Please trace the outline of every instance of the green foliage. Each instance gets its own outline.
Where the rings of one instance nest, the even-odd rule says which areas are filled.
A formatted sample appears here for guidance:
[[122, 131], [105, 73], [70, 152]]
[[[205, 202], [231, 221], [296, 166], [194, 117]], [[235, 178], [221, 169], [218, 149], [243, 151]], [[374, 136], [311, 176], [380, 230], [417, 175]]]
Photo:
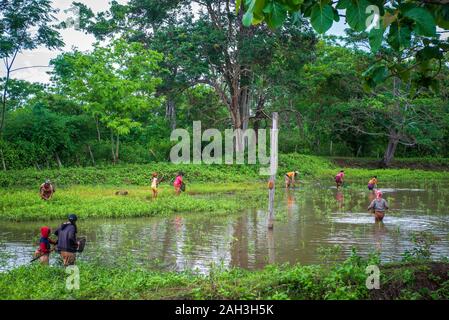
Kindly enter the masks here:
[[414, 245], [414, 247], [410, 250], [406, 250], [403, 255], [403, 261], [429, 261], [431, 257], [431, 246], [435, 243], [435, 239], [433, 235], [425, 232], [420, 232], [422, 233], [413, 234], [411, 239]]
[[[324, 33], [332, 27], [334, 21], [339, 21], [339, 15], [338, 10], [345, 11], [344, 19], [353, 31], [358, 32], [366, 31], [377, 14], [380, 21], [370, 32], [370, 44], [372, 52], [377, 52], [383, 43], [389, 44], [389, 48], [385, 47], [384, 53], [388, 53], [391, 48], [397, 55], [405, 55], [403, 50], [413, 47], [408, 57], [413, 56], [417, 58], [417, 53], [420, 49], [433, 47], [445, 52], [449, 49], [445, 40], [440, 39], [436, 31], [437, 25], [444, 30], [449, 29], [449, 17], [447, 4], [443, 3], [421, 4], [422, 3], [396, 1], [388, 2], [381, 2], [373, 0], [341, 0], [337, 2], [318, 0], [294, 1], [278, 0], [268, 1], [264, 0], [245, 1], [244, 23], [247, 27], [251, 24], [258, 24], [264, 21], [272, 28], [279, 28], [289, 15], [294, 16], [301, 12], [304, 16], [309, 18], [314, 29], [319, 33]], [[408, 75], [396, 72], [400, 65], [400, 61], [389, 66], [389, 71], [406, 82]], [[416, 65], [414, 70], [421, 77], [429, 77], [429, 71]], [[373, 81], [367, 81], [368, 85], [372, 87], [382, 84], [383, 80], [378, 78]], [[272, 14], [273, 8], [277, 8], [282, 14], [277, 15], [274, 24]], [[429, 83], [422, 82], [418, 85], [429, 87]], [[428, 58], [424, 61], [429, 64], [432, 60]], [[439, 57], [439, 64], [443, 58]]]
[[[235, 213], [247, 208], [249, 203], [253, 206], [257, 206], [261, 201], [266, 199], [265, 194], [258, 192], [241, 193], [244, 189], [257, 191], [257, 185], [251, 186], [226, 185], [209, 187], [201, 185], [187, 185], [187, 192], [178, 197], [174, 195], [174, 191], [170, 185], [161, 186], [159, 198], [154, 201], [151, 197], [151, 191], [149, 187], [127, 187], [128, 195], [124, 196], [116, 195], [117, 188], [106, 186], [86, 187], [58, 188], [52, 201], [48, 202], [42, 201], [35, 191], [9, 191], [1, 196], [0, 220], [12, 220], [16, 221], [35, 220], [46, 220], [65, 219], [68, 212], [76, 212], [80, 219], [84, 219], [92, 217], [113, 218], [160, 216], [176, 213], [187, 213], [206, 212], [212, 215]], [[236, 192], [238, 196], [226, 198], [218, 193], [225, 192]], [[203, 193], [209, 193], [208, 198], [194, 196]], [[147, 178], [147, 185], [150, 185], [150, 178]]]
[[[317, 265], [310, 266], [292, 265], [270, 265], [261, 270], [251, 271], [240, 269], [224, 270], [220, 268], [212, 269], [209, 275], [198, 275], [186, 273], [148, 271], [126, 260], [122, 262], [122, 267], [107, 267], [92, 263], [81, 262], [77, 264], [80, 270], [80, 290], [68, 291], [65, 287], [67, 275], [61, 267], [52, 267], [37, 265], [23, 266], [8, 272], [0, 274], [0, 300], [17, 299], [128, 299], [132, 300], [149, 299], [216, 299], [249, 300], [289, 299], [296, 300], [339, 299], [370, 299], [371, 296], [365, 285], [366, 276], [364, 268], [372, 262], [353, 255], [344, 262], [327, 269]], [[426, 298], [435, 299], [447, 299], [448, 282], [440, 278], [433, 288], [417, 287], [404, 282], [403, 295], [388, 297], [392, 299], [409, 299], [413, 296], [422, 297], [422, 292], [427, 292]], [[387, 273], [383, 279], [381, 288], [395, 287], [398, 279], [390, 276], [391, 271], [403, 273], [406, 271], [417, 272], [417, 267], [405, 265], [386, 266], [384, 266]]]

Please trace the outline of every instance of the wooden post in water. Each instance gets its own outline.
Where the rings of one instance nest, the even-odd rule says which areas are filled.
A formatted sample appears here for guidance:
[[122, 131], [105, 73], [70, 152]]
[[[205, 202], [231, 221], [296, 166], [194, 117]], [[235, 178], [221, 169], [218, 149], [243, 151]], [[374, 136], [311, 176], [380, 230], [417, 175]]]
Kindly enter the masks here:
[[268, 229], [273, 229], [274, 225], [274, 208], [275, 186], [275, 182], [277, 169], [278, 159], [278, 141], [277, 137], [278, 137], [277, 133], [278, 129], [278, 113], [274, 112], [272, 115], [272, 128], [270, 136], [270, 167], [271, 175], [269, 181], [269, 205], [268, 209], [269, 213], [268, 222]]

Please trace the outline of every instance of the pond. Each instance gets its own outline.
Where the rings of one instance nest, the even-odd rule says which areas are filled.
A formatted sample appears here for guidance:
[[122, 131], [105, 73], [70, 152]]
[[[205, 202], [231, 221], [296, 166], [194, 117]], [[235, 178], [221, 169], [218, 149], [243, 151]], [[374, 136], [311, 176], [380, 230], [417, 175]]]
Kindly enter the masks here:
[[[323, 263], [323, 250], [333, 251], [338, 249], [336, 259], [345, 259], [354, 246], [360, 254], [365, 256], [376, 250], [380, 252], [382, 261], [399, 261], [404, 251], [413, 249], [412, 235], [423, 231], [433, 235], [435, 242], [432, 248], [432, 257], [437, 258], [449, 256], [449, 183], [433, 182], [412, 185], [396, 183], [381, 188], [390, 207], [382, 223], [375, 223], [373, 217], [366, 209], [373, 195], [363, 188], [349, 186], [340, 191], [326, 183], [313, 182], [288, 191], [282, 188], [276, 189], [276, 219], [273, 232], [267, 232], [267, 208], [251, 209], [226, 216], [215, 216], [207, 213], [191, 215], [186, 213], [169, 217], [116, 219], [91, 219], [78, 222], [79, 235], [87, 238], [86, 250], [78, 256], [80, 260], [93, 261], [111, 265], [124, 263], [131, 259], [144, 266], [152, 269], [173, 271], [194, 270], [201, 273], [207, 273], [211, 266], [238, 267], [249, 269], [258, 269], [270, 263], [297, 263], [308, 264]], [[44, 225], [56, 228], [61, 221], [53, 222], [26, 222], [20, 223], [0, 222], [0, 270], [4, 271], [29, 262], [39, 240], [39, 228]], [[227, 198], [239, 195], [226, 194]], [[56, 254], [50, 259], [55, 263]]]

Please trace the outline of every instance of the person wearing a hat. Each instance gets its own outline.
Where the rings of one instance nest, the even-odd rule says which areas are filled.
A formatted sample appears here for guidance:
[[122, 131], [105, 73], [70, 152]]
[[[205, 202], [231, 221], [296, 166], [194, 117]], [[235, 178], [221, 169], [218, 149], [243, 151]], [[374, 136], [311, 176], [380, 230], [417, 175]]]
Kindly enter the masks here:
[[74, 214], [70, 214], [68, 217], [68, 221], [62, 224], [54, 233], [58, 237], [57, 246], [57, 250], [60, 254], [64, 264], [64, 266], [74, 265], [76, 258], [76, 253], [79, 246], [79, 243], [77, 239], [77, 225], [76, 227], [77, 216]]
[[297, 171], [293, 171], [295, 172], [287, 172], [285, 176], [285, 182], [286, 188], [293, 187], [294, 187], [295, 182], [295, 178], [299, 176], [299, 172]]
[[389, 208], [388, 204], [386, 200], [382, 198], [382, 193], [380, 190], [376, 192], [376, 199], [373, 200], [369, 206], [368, 209], [373, 211], [375, 217], [375, 221], [378, 222], [383, 220], [385, 213], [385, 211]]
[[55, 191], [55, 189], [50, 180], [47, 179], [40, 187], [40, 195], [43, 200], [50, 200], [53, 195]]

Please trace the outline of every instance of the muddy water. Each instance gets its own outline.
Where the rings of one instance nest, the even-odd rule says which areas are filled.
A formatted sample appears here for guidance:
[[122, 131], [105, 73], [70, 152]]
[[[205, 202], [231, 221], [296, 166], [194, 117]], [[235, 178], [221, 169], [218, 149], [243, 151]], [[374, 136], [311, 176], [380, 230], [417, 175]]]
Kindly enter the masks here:
[[[390, 185], [381, 189], [391, 208], [381, 224], [375, 223], [372, 215], [365, 210], [373, 196], [362, 187], [346, 187], [341, 192], [323, 183], [312, 183], [288, 192], [282, 189], [277, 189], [275, 227], [273, 232], [267, 232], [265, 208], [251, 209], [225, 217], [215, 217], [208, 214], [196, 215], [183, 214], [164, 218], [142, 218], [119, 220], [99, 220], [79, 221], [80, 235], [87, 236], [88, 244], [79, 259], [113, 265], [133, 260], [149, 268], [165, 270], [195, 270], [206, 273], [212, 265], [228, 267], [235, 266], [250, 269], [260, 268], [269, 263], [300, 263], [304, 264], [323, 263], [323, 249], [334, 249], [336, 259], [343, 259], [348, 256], [354, 246], [364, 256], [376, 250], [380, 252], [383, 261], [399, 261], [404, 251], [413, 249], [412, 235], [422, 232], [431, 233], [435, 239], [431, 254], [436, 258], [449, 256], [449, 183], [427, 183], [419, 185]], [[0, 223], [0, 270], [6, 270], [28, 263], [36, 247], [40, 226], [49, 224], [44, 222], [21, 223]], [[54, 229], [59, 222], [49, 223]], [[57, 262], [53, 255], [52, 264]]]

